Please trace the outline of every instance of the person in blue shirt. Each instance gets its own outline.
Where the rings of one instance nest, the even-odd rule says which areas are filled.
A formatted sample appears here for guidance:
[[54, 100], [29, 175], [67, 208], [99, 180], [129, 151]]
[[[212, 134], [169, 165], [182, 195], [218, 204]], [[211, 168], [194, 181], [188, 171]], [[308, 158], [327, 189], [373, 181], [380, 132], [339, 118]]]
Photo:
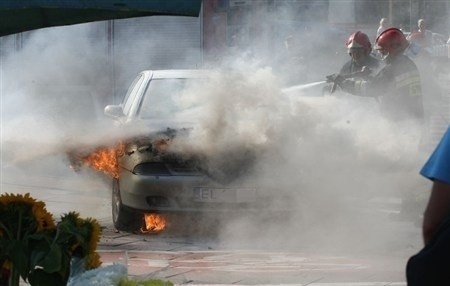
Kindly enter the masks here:
[[424, 248], [408, 260], [406, 271], [408, 286], [431, 286], [450, 285], [450, 129], [449, 127], [438, 145], [422, 168], [420, 174], [432, 181], [432, 185], [431, 192], [427, 206], [424, 213], [422, 229], [424, 244]]

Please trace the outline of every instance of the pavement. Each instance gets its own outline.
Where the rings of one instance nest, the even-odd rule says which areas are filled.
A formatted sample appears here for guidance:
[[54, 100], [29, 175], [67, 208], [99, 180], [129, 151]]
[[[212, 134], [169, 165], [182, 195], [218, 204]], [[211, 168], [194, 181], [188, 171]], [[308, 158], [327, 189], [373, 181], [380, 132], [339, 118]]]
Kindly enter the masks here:
[[[48, 210], [56, 215], [71, 211], [78, 211], [83, 216], [95, 217], [104, 228], [98, 248], [103, 263], [102, 267], [117, 263], [126, 265], [129, 277], [140, 279], [159, 279], [172, 282], [176, 285], [259, 285], [360, 286], [405, 285], [405, 267], [407, 259], [421, 248], [420, 230], [412, 221], [392, 220], [385, 210], [376, 214], [369, 212], [358, 214], [359, 220], [354, 219], [333, 226], [301, 228], [295, 230], [280, 226], [270, 228], [266, 225], [248, 224], [236, 224], [219, 231], [206, 231], [193, 222], [186, 223], [183, 228], [156, 234], [128, 233], [115, 230], [111, 224], [109, 182], [95, 177], [84, 176], [80, 181], [80, 174], [72, 174], [61, 176], [27, 176], [26, 180], [16, 173], [2, 172], [1, 192], [18, 193], [30, 193], [34, 198], [45, 201]], [[375, 216], [383, 219], [371, 222], [367, 219]]]
[[130, 276], [146, 279], [160, 279], [180, 285], [205, 284], [216, 285], [363, 285], [406, 285], [402, 268], [404, 261], [400, 259], [388, 259], [381, 257], [359, 258], [344, 256], [318, 256], [307, 253], [289, 252], [274, 252], [247, 250], [237, 251], [112, 251], [100, 252], [105, 262], [117, 261], [127, 263]]
[[[349, 250], [349, 244], [338, 248], [331, 243], [323, 243], [326, 239], [312, 243], [305, 244], [300, 238], [297, 245], [287, 238], [284, 245], [279, 244], [280, 239], [271, 241], [273, 237], [262, 238], [258, 236], [249, 239], [243, 237], [225, 242], [225, 237], [207, 237], [191, 233], [187, 235], [173, 234], [146, 234], [117, 232], [111, 225], [104, 229], [99, 249], [104, 266], [116, 263], [126, 264], [129, 276], [138, 279], [159, 279], [179, 285], [297, 285], [326, 286], [353, 285], [368, 286], [391, 285], [405, 285], [405, 268], [407, 259], [420, 248], [420, 243], [406, 243], [413, 237], [420, 237], [420, 230], [410, 222], [402, 221], [393, 221], [391, 231], [396, 230], [396, 237], [385, 242], [387, 248], [381, 251], [378, 242], [367, 240]], [[279, 234], [288, 236], [292, 235], [287, 232]], [[335, 239], [332, 234], [329, 239]]]

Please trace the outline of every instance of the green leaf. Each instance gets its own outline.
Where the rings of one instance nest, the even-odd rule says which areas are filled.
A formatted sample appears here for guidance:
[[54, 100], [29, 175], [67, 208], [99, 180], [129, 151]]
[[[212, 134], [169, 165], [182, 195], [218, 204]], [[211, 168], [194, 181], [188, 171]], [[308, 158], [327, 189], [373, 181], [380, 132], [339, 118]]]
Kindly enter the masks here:
[[30, 270], [33, 271], [45, 258], [50, 251], [52, 247], [50, 234], [46, 234], [48, 235], [34, 235], [30, 236], [30, 246], [32, 250], [30, 256]]
[[44, 272], [51, 273], [56, 272], [61, 270], [62, 253], [61, 249], [58, 244], [54, 244], [50, 246], [50, 250], [41, 262], [37, 264], [38, 266], [42, 267]]
[[31, 275], [30, 273], [28, 281], [32, 286], [46, 286], [50, 285], [55, 286], [61, 286], [66, 285], [66, 281], [64, 281], [63, 277], [58, 272], [54, 273], [48, 273], [40, 269], [35, 270]]
[[70, 274], [70, 266], [71, 258], [69, 254], [64, 254], [62, 257], [61, 267], [62, 266], [60, 273], [62, 277], [63, 280], [67, 282]]
[[28, 245], [26, 241], [18, 240], [12, 240], [10, 246], [10, 250], [8, 254], [10, 258], [12, 263], [22, 277], [22, 278], [26, 278], [29, 272], [29, 262], [28, 258], [29, 256]]

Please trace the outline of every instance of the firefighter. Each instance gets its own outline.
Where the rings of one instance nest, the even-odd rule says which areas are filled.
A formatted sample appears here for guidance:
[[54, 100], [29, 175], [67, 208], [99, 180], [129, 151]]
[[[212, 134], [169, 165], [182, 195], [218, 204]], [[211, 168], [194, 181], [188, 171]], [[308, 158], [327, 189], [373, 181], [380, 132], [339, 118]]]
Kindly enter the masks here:
[[424, 114], [420, 75], [418, 69], [415, 63], [402, 52], [410, 45], [402, 31], [396, 28], [388, 28], [379, 35], [376, 40], [376, 49], [381, 53], [384, 64], [383, 68], [376, 74], [365, 79], [357, 78], [346, 78], [339, 74], [328, 76], [327, 80], [333, 82], [345, 91], [354, 95], [378, 98], [381, 110], [386, 117], [392, 120], [397, 121], [408, 119], [415, 119], [419, 121], [423, 121]]
[[341, 69], [340, 74], [352, 74], [357, 72], [361, 72], [364, 66], [369, 68], [373, 70], [377, 69], [379, 65], [379, 61], [371, 55], [372, 49], [371, 43], [368, 36], [364, 33], [358, 31], [352, 34], [351, 34], [346, 44], [348, 49], [348, 52], [351, 58]]
[[[416, 125], [418, 131], [417, 144], [418, 152], [423, 141], [424, 111], [421, 82], [419, 71], [415, 63], [409, 57], [404, 54], [405, 49], [410, 45], [402, 31], [396, 28], [388, 28], [377, 37], [375, 48], [381, 53], [384, 64], [383, 68], [373, 76], [367, 79], [346, 79], [339, 75], [335, 75], [332, 80], [345, 91], [354, 95], [377, 98], [380, 105], [380, 110], [383, 115], [401, 130], [406, 126]], [[417, 213], [418, 197], [408, 193], [402, 193], [402, 198], [401, 209], [399, 215], [400, 219], [409, 217], [417, 221], [421, 214]]]
[[[364, 33], [360, 31], [356, 31], [350, 35], [346, 43], [350, 60], [345, 63], [341, 69], [339, 73], [342, 77], [347, 78], [367, 78], [371, 73], [379, 68], [379, 60], [372, 56], [372, 46], [368, 36]], [[331, 89], [331, 93], [335, 92], [336, 84], [332, 81], [334, 75], [327, 77], [327, 81], [333, 83]]]

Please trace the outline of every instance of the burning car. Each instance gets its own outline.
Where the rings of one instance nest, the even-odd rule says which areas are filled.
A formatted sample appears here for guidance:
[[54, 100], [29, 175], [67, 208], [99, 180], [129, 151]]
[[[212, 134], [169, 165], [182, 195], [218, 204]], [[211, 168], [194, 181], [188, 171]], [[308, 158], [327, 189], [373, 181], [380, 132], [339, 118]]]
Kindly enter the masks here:
[[[180, 95], [193, 83], [206, 80], [209, 72], [198, 70], [147, 70], [141, 72], [133, 82], [120, 105], [107, 105], [104, 110], [106, 116], [113, 118], [127, 139], [108, 149], [97, 150], [90, 155], [105, 156], [111, 161], [112, 169], [107, 170], [113, 179], [112, 188], [112, 215], [114, 226], [119, 230], [134, 230], [141, 226], [145, 216], [145, 222], [150, 220], [158, 225], [152, 230], [157, 231], [164, 227], [165, 222], [159, 215], [172, 213], [236, 211], [253, 209], [263, 205], [258, 195], [258, 187], [241, 178], [250, 173], [256, 161], [258, 149], [253, 146], [241, 146], [237, 145], [213, 154], [194, 149], [184, 148], [173, 148], [174, 142], [189, 138], [196, 124], [195, 119], [200, 113], [195, 103], [191, 102], [188, 107], [180, 103]], [[84, 163], [91, 162], [91, 167], [98, 159], [85, 157]]]

